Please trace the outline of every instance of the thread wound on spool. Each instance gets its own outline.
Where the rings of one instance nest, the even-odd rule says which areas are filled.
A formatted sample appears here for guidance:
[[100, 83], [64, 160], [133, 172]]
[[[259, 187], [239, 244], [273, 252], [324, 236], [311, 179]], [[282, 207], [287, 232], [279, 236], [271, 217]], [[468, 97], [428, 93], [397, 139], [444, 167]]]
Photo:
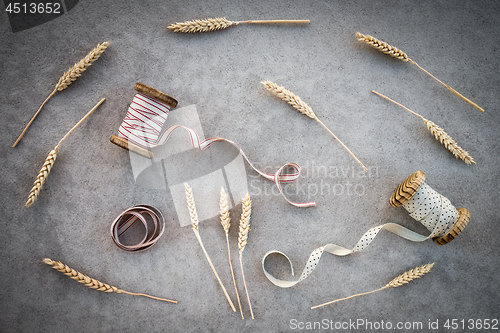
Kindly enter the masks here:
[[447, 244], [460, 234], [469, 222], [470, 218], [470, 213], [467, 209], [463, 208], [456, 209], [447, 198], [441, 195], [428, 186], [425, 182], [426, 176], [422, 171], [416, 171], [404, 180], [391, 195], [390, 204], [394, 207], [402, 206], [409, 212], [411, 217], [422, 223], [431, 232], [430, 236], [436, 244], [441, 245]]
[[450, 242], [458, 236], [464, 229], [467, 225], [470, 219], [470, 212], [465, 208], [458, 208], [457, 211], [459, 212], [460, 216], [458, 220], [450, 230], [445, 234], [439, 237], [433, 238], [434, 242], [439, 245], [444, 245]]

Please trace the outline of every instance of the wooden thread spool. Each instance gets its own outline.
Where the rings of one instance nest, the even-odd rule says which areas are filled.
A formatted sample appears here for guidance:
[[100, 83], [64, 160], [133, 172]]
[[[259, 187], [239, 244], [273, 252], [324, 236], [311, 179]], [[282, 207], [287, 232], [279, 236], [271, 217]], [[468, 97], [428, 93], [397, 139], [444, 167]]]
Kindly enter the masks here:
[[[403, 206], [408, 210], [406, 205], [419, 191], [424, 186], [428, 186], [425, 182], [426, 175], [421, 171], [416, 171], [403, 181], [393, 193], [391, 196], [390, 201], [391, 206], [396, 207]], [[470, 219], [470, 212], [465, 208], [459, 208], [457, 209], [450, 203], [452, 214], [457, 214], [458, 218], [454, 224], [442, 235], [432, 238], [435, 243], [439, 245], [444, 245], [450, 242], [466, 227]]]
[[[148, 96], [152, 98], [173, 108], [176, 107], [178, 102], [172, 97], [153, 88], [141, 83], [136, 83], [134, 87], [135, 90]], [[153, 158], [153, 152], [150, 150], [133, 143], [124, 138], [120, 137], [116, 135], [112, 135], [110, 138], [111, 142], [123, 148], [149, 158]]]

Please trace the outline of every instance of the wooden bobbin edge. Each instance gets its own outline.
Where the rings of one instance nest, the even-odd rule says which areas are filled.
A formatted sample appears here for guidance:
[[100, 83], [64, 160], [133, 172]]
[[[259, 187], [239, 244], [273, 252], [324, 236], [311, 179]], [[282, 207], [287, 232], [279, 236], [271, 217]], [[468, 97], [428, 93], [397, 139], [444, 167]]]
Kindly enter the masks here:
[[416, 171], [405, 179], [397, 188], [393, 193], [390, 198], [389, 203], [394, 207], [398, 207], [402, 205], [410, 199], [419, 189], [424, 182], [426, 177], [424, 172], [420, 171]]
[[118, 146], [146, 157], [151, 159], [154, 155], [152, 151], [145, 149], [134, 144], [126, 140], [115, 135], [110, 136], [110, 141]]
[[172, 97], [153, 88], [141, 83], [137, 82], [134, 87], [135, 90], [145, 94], [149, 96], [159, 100], [174, 108], [178, 104], [177, 100]]
[[470, 212], [465, 208], [458, 208], [457, 210], [460, 214], [458, 221], [454, 225], [447, 233], [442, 236], [437, 237], [433, 238], [434, 242], [439, 245], [444, 245], [450, 242], [458, 236], [463, 230], [467, 225], [470, 219]]

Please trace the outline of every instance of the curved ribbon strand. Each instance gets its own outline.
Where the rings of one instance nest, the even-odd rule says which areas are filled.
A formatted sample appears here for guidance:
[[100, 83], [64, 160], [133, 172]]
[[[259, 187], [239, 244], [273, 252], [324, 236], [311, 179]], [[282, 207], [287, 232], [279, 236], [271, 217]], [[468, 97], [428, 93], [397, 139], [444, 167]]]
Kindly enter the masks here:
[[415, 242], [422, 242], [430, 238], [433, 238], [443, 234], [449, 230], [459, 218], [459, 214], [456, 209], [447, 198], [438, 193], [424, 183], [414, 196], [406, 203], [402, 205], [411, 215], [415, 219], [423, 224], [431, 232], [429, 236], [424, 236], [395, 223], [388, 223], [371, 228], [366, 232], [356, 244], [353, 249], [348, 249], [338, 245], [332, 244], [328, 244], [318, 248], [312, 252], [302, 273], [299, 279], [295, 281], [280, 280], [271, 275], [265, 268], [265, 262], [267, 257], [272, 254], [276, 254], [283, 255], [289, 262], [293, 276], [294, 274], [291, 260], [283, 253], [279, 251], [270, 251], [265, 254], [262, 260], [262, 267], [265, 275], [274, 285], [284, 288], [292, 287], [309, 276], [316, 267], [323, 253], [326, 252], [338, 256], [346, 256], [352, 253], [360, 251], [367, 247], [371, 243], [381, 230], [386, 230], [408, 240]]
[[[185, 129], [190, 136], [192, 147], [203, 151], [209, 147], [214, 143], [218, 141], [223, 141], [229, 143], [238, 149], [247, 162], [252, 168], [254, 170], [263, 177], [274, 182], [282, 197], [289, 203], [297, 207], [308, 207], [315, 206], [315, 202], [296, 203], [289, 200], [285, 195], [281, 186], [281, 183], [286, 183], [295, 181], [300, 176], [300, 166], [294, 162], [290, 162], [282, 166], [276, 171], [274, 175], [263, 172], [253, 165], [240, 146], [236, 143], [230, 140], [218, 137], [210, 138], [200, 141], [198, 134], [194, 130], [182, 125], [172, 125], [163, 131], [158, 140], [158, 145], [162, 145], [166, 143], [171, 135], [176, 129], [181, 128]], [[288, 167], [292, 168], [294, 172], [285, 174], [281, 174], [283, 170]]]

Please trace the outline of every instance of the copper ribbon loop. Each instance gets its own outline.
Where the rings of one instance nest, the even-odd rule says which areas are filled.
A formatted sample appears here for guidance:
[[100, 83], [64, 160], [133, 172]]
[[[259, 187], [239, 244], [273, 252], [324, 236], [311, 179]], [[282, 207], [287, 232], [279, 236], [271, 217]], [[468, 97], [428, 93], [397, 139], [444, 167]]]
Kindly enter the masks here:
[[[155, 244], [163, 234], [165, 225], [164, 223], [164, 219], [160, 211], [151, 206], [145, 205], [138, 205], [127, 209], [114, 220], [110, 228], [111, 236], [114, 242], [120, 249], [132, 252], [145, 250]], [[120, 241], [120, 237], [131, 227], [138, 221], [142, 222], [144, 229], [144, 237], [138, 243], [130, 245], [125, 245]]]

